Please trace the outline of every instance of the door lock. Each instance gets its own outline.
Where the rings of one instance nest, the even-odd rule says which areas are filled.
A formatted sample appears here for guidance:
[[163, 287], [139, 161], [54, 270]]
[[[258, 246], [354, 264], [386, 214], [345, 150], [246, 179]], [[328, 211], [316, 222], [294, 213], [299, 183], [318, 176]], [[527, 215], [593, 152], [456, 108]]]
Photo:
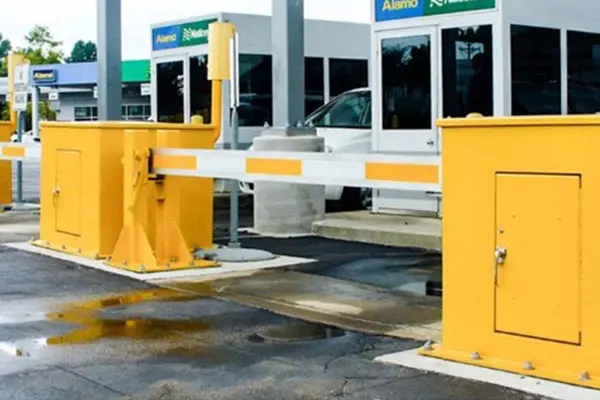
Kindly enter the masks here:
[[494, 254], [495, 259], [494, 266], [494, 283], [497, 287], [498, 283], [498, 266], [504, 264], [506, 259], [507, 253], [507, 249], [504, 247], [496, 247]]
[[496, 264], [501, 265], [503, 265], [505, 262], [507, 254], [507, 249], [503, 247], [497, 247], [495, 251], [495, 256]]
[[60, 195], [60, 189], [58, 188], [54, 188], [53, 192], [53, 196], [57, 196]]
[[426, 144], [432, 147], [435, 145], [435, 141], [433, 139], [429, 139], [426, 143], [428, 143]]

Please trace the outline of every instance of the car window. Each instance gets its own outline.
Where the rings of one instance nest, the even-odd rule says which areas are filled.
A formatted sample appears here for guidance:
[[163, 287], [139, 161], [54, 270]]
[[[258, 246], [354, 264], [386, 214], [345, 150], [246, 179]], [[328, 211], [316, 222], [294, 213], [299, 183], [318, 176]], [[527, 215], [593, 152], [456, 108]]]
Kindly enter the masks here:
[[371, 99], [370, 92], [366, 91], [362, 92], [351, 92], [340, 95], [308, 117], [307, 123], [317, 127], [342, 128], [351, 128], [370, 129], [370, 107]]

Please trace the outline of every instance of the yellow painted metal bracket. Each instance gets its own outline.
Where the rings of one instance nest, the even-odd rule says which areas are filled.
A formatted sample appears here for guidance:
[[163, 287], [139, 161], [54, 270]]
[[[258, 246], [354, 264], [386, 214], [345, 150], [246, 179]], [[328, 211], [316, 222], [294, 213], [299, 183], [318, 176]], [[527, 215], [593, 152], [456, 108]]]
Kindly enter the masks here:
[[[136, 272], [144, 273], [203, 267], [215, 267], [219, 265], [212, 261], [194, 259], [179, 227], [179, 203], [177, 197], [178, 191], [168, 191], [169, 183], [161, 179], [149, 180], [148, 161], [151, 154], [148, 149], [150, 133], [144, 130], [126, 130], [124, 137], [124, 155], [123, 164], [125, 180], [124, 185], [124, 225], [112, 255], [108, 261], [108, 265]], [[155, 204], [140, 199], [148, 200], [151, 195], [155, 195]]]

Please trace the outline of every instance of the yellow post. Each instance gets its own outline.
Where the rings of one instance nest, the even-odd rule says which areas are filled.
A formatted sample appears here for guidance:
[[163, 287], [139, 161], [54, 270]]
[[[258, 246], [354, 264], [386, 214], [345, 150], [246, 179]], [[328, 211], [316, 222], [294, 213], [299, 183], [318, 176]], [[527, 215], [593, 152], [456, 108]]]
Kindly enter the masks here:
[[216, 22], [209, 25], [209, 46], [208, 69], [208, 79], [212, 81], [212, 107], [211, 111], [212, 115], [211, 123], [216, 126], [214, 142], [216, 143], [219, 138], [221, 133], [222, 107], [223, 96], [222, 89], [223, 88], [222, 81], [231, 79], [229, 50], [230, 48], [229, 44], [235, 33], [235, 26], [229, 22]]

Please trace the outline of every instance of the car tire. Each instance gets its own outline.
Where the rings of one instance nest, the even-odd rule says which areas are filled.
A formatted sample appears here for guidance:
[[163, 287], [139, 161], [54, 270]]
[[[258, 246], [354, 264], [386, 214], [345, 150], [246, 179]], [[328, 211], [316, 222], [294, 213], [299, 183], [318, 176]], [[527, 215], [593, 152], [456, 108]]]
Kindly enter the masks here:
[[342, 206], [344, 210], [349, 211], [354, 211], [370, 209], [372, 202], [372, 189], [368, 188], [362, 188], [346, 187], [343, 191], [341, 199]]

